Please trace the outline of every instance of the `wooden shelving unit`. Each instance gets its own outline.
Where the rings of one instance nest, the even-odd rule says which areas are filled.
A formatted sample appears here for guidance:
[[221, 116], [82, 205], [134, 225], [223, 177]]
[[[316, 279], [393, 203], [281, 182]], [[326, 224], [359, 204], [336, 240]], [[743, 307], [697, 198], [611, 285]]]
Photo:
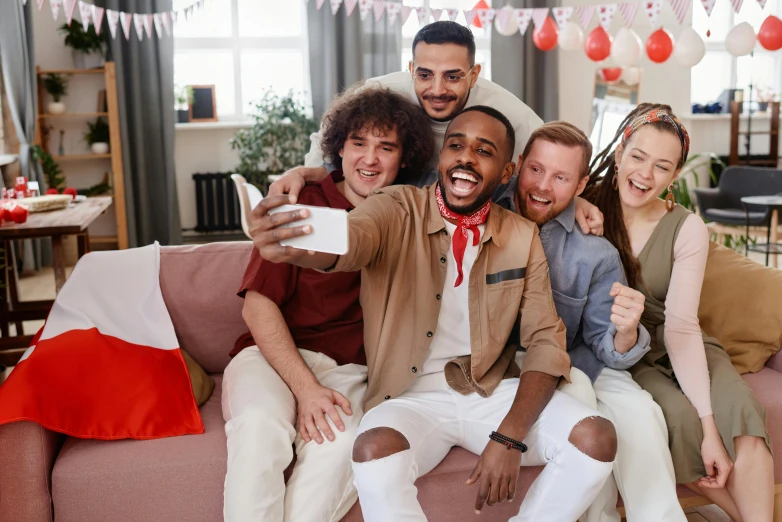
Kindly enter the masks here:
[[[779, 151], [780, 119], [780, 102], [770, 102], [768, 109], [770, 113], [770, 123], [769, 130], [752, 130], [742, 131], [739, 124], [741, 113], [741, 105], [735, 101], [730, 101], [731, 127], [730, 150], [728, 165], [748, 165], [762, 167], [777, 168], [780, 160]], [[766, 159], [750, 159], [750, 143], [752, 135], [769, 135], [769, 153]], [[739, 152], [739, 136], [746, 136], [747, 157], [743, 160]]]
[[45, 91], [41, 82], [38, 82], [38, 113], [35, 139], [35, 143], [41, 146], [44, 151], [48, 152], [48, 145], [42, 127], [46, 120], [61, 119], [88, 119], [102, 117], [107, 118], [110, 132], [110, 154], [76, 154], [52, 157], [58, 164], [74, 162], [101, 160], [111, 160], [111, 180], [113, 203], [117, 229], [117, 236], [105, 236], [91, 237], [90, 242], [96, 244], [115, 244], [120, 249], [128, 249], [127, 215], [124, 188], [124, 177], [119, 120], [119, 111], [116, 84], [116, 71], [114, 62], [107, 62], [104, 67], [97, 69], [81, 69], [41, 70], [38, 66], [37, 73], [39, 77], [48, 74], [77, 75], [103, 75], [105, 83], [107, 112], [50, 114], [45, 114]]

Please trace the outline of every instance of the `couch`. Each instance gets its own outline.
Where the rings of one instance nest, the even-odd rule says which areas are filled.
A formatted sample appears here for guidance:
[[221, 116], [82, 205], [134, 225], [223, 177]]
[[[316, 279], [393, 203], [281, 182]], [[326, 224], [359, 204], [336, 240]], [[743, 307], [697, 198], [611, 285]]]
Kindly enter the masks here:
[[[235, 296], [252, 247], [250, 242], [164, 247], [161, 251], [161, 288], [182, 347], [214, 377], [216, 385], [213, 395], [201, 408], [205, 434], [145, 441], [98, 441], [64, 437], [27, 421], [0, 426], [0, 519], [4, 522], [81, 522], [127, 521], [152, 522], [214, 522], [222, 519], [223, 482], [226, 468], [226, 449], [221, 408], [221, 376], [235, 339], [246, 330], [241, 315], [242, 300]], [[438, 467], [417, 481], [422, 506], [430, 521], [508, 520], [518, 508], [525, 492], [541, 468], [522, 468], [516, 502], [485, 508], [481, 516], [473, 515], [476, 486], [468, 487], [464, 485], [478, 457], [456, 447]], [[768, 411], [768, 425], [776, 448], [782, 448], [782, 356], [775, 355], [760, 372], [744, 376]], [[774, 462], [778, 494], [775, 521], [782, 522], [782, 458]], [[680, 487], [681, 502], [687, 507], [709, 503]], [[353, 522], [363, 520], [357, 504], [343, 520]]]

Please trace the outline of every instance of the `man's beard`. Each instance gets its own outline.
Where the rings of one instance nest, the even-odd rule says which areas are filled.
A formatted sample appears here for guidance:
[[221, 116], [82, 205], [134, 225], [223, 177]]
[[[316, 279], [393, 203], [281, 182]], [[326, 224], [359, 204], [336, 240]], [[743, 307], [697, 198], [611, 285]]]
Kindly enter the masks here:
[[447, 208], [453, 212], [464, 216], [468, 216], [479, 210], [486, 202], [490, 200], [494, 192], [499, 185], [501, 180], [499, 178], [492, 184], [488, 184], [485, 179], [476, 172], [470, 166], [458, 165], [449, 169], [449, 171], [458, 170], [462, 170], [473, 173], [481, 177], [485, 185], [473, 203], [467, 206], [459, 207], [449, 202], [445, 182], [447, 174], [444, 175], [438, 167], [438, 179], [440, 184], [443, 200]]
[[[435, 118], [427, 113], [427, 115], [431, 120], [442, 123], [450, 121], [463, 110], [467, 102], [467, 98], [465, 98], [452, 112], [444, 116]], [[419, 103], [423, 109], [424, 107], [424, 100], [429, 100], [436, 99], [434, 100], [452, 101], [459, 99], [454, 95], [437, 96], [429, 95], [424, 95], [419, 98]]]

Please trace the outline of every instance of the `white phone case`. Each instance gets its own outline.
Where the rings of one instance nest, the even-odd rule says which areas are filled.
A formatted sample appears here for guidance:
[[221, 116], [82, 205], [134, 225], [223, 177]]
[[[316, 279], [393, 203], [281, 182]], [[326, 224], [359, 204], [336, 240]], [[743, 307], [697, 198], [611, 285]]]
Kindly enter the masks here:
[[294, 247], [299, 249], [341, 255], [348, 252], [348, 214], [346, 210], [295, 204], [297, 205], [283, 205], [269, 211], [270, 214], [293, 211], [299, 209], [306, 208], [311, 212], [309, 217], [280, 227], [296, 227], [303, 226], [308, 224], [312, 226], [312, 232], [306, 235], [286, 240], [280, 242], [281, 245]]

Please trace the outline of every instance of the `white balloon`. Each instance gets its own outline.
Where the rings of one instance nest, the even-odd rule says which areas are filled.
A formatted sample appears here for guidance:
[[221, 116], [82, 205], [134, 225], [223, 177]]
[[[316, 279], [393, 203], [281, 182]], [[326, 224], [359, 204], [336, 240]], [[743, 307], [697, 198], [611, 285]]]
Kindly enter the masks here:
[[613, 41], [611, 48], [611, 56], [617, 65], [623, 67], [629, 67], [637, 64], [641, 58], [643, 51], [643, 46], [641, 41], [637, 34], [630, 29], [623, 27], [619, 31]]
[[561, 29], [558, 35], [558, 43], [560, 48], [566, 51], [575, 51], [583, 49], [584, 35], [579, 25], [569, 20]]
[[753, 51], [756, 41], [756, 35], [751, 25], [746, 22], [742, 22], [729, 31], [725, 39], [725, 46], [728, 52], [734, 56], [738, 57], [746, 55]]
[[630, 86], [637, 85], [640, 81], [641, 73], [639, 67], [629, 67], [623, 69], [621, 78], [624, 83]]
[[[513, 36], [518, 30], [518, 23], [515, 15], [514, 8], [509, 5], [507, 5], [501, 9], [498, 9], [495, 18], [494, 25], [499, 34], [505, 36]], [[499, 11], [507, 12], [506, 22], [504, 27], [501, 26], [501, 16], [499, 15]]]
[[680, 64], [686, 67], [692, 67], [698, 64], [702, 60], [705, 55], [706, 50], [705, 45], [702, 39], [692, 27], [687, 27], [681, 33], [676, 41], [673, 56]]

